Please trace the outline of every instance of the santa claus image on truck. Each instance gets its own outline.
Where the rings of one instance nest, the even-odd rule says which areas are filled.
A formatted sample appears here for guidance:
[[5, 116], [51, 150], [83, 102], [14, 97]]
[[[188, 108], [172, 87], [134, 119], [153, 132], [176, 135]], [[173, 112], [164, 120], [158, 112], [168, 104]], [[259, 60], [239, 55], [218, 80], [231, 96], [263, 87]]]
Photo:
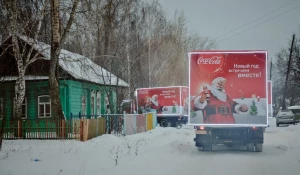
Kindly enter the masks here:
[[156, 110], [157, 114], [162, 114], [163, 109], [165, 111], [166, 111], [169, 109], [165, 107], [164, 109], [163, 106], [159, 103], [158, 96], [157, 94], [154, 94], [151, 99], [150, 109], [152, 109]]
[[222, 77], [216, 77], [212, 82], [211, 87], [209, 90], [206, 85], [205, 87], [204, 85], [203, 91], [192, 100], [192, 104], [191, 104], [194, 111], [201, 110], [203, 114], [203, 119], [202, 117], [203, 123], [212, 123], [212, 124], [216, 123], [235, 124], [235, 119], [232, 113], [246, 112], [248, 111], [248, 107], [244, 104], [240, 105], [229, 96], [225, 91], [226, 79]]
[[248, 52], [209, 52], [208, 51], [199, 53], [195, 52], [190, 56], [190, 99], [189, 120], [190, 124], [194, 124], [199, 125], [203, 124], [212, 125], [231, 125], [229, 124], [248, 125], [267, 124], [267, 101], [266, 52], [258, 52], [254, 53]]
[[188, 124], [194, 126], [195, 130], [195, 135], [194, 142], [199, 151], [209, 151], [213, 150], [213, 145], [217, 145], [222, 144], [229, 147], [237, 145], [243, 146], [249, 151], [262, 152], [264, 140], [264, 133], [265, 129], [268, 125], [267, 110], [267, 51], [251, 50], [217, 51], [201, 51], [193, 51], [189, 52], [189, 98], [190, 103], [189, 107]]
[[158, 123], [162, 125], [175, 125], [178, 120], [182, 121], [183, 118], [186, 124], [187, 118], [187, 113], [184, 112], [184, 102], [188, 97], [188, 87], [184, 86], [170, 86], [168, 87], [162, 87], [140, 88], [137, 89], [137, 103], [138, 107], [143, 113], [148, 112], [155, 110], [157, 114], [158, 119]]

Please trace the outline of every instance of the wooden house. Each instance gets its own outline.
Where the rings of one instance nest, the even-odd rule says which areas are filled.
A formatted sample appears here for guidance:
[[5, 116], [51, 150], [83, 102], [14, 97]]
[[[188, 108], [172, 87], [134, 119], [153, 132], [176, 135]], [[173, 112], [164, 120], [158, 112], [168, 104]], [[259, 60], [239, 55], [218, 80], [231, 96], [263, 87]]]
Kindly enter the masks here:
[[[113, 74], [96, 64], [90, 59], [84, 56], [64, 50], [62, 49], [59, 60], [59, 70], [60, 72], [59, 83], [61, 104], [66, 118], [69, 118], [71, 113], [76, 114], [77, 115], [80, 111], [82, 115], [99, 115], [107, 112], [106, 106], [107, 106], [108, 96], [112, 102], [115, 102], [117, 88], [124, 88], [129, 87], [127, 83]], [[31, 39], [23, 36], [19, 36], [18, 39], [21, 50], [25, 47], [28, 48], [33, 47], [33, 55], [37, 53], [39, 54], [39, 59], [28, 66], [25, 74], [26, 82], [26, 88], [25, 99], [23, 103], [22, 114], [22, 119], [44, 119], [53, 117], [51, 113], [51, 106], [48, 85], [48, 80], [50, 56], [50, 45], [40, 42], [35, 42]], [[14, 119], [14, 104], [15, 90], [14, 92], [15, 81], [18, 77], [17, 65], [12, 53], [12, 48], [11, 46], [12, 40], [11, 36], [0, 45], [0, 119], [5, 115], [7, 119]], [[107, 96], [107, 91], [111, 95]], [[112, 104], [116, 107], [115, 103]]]

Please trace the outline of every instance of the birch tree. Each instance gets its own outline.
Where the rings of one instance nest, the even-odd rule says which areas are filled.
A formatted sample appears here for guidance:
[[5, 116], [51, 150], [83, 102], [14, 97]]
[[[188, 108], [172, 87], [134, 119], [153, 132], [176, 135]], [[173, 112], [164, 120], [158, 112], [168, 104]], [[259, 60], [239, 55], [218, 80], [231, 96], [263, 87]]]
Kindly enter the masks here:
[[7, 13], [7, 16], [9, 20], [9, 26], [8, 30], [10, 33], [12, 40], [12, 45], [13, 55], [15, 59], [17, 64], [18, 76], [16, 80], [15, 87], [14, 113], [15, 115], [14, 117], [17, 119], [21, 118], [22, 112], [22, 104], [24, 100], [26, 87], [25, 80], [25, 73], [28, 66], [40, 58], [38, 53], [33, 54], [33, 47], [28, 47], [27, 43], [23, 44], [19, 38], [22, 34], [29, 35], [33, 36], [33, 40], [28, 40], [30, 46], [31, 45], [36, 44], [40, 31], [43, 17], [45, 13], [45, 7], [43, 1], [30, 1], [28, 5], [32, 5], [36, 9], [31, 9], [31, 13], [35, 13], [34, 15], [28, 16], [24, 13], [28, 13], [28, 11], [22, 13], [21, 6], [17, 0], [12, 0], [10, 1], [2, 1], [3, 5]]
[[59, 96], [59, 65], [58, 67], [59, 60], [59, 56], [63, 45], [66, 40], [68, 34], [74, 20], [79, 0], [74, 0], [71, 11], [69, 19], [66, 26], [63, 31], [60, 30], [64, 28], [62, 27], [60, 21], [60, 6], [59, 0], [50, 0], [51, 20], [51, 50], [49, 76], [49, 86], [51, 101], [52, 112], [54, 113], [54, 117], [58, 119], [65, 119], [62, 108]]

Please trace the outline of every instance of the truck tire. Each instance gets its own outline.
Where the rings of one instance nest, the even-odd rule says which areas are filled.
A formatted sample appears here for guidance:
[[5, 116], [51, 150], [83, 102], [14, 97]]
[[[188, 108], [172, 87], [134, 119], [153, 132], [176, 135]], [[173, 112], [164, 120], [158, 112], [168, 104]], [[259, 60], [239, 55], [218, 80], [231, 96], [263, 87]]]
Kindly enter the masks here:
[[203, 151], [205, 149], [202, 147], [197, 147], [198, 152], [199, 151]]
[[276, 125], [278, 128], [280, 124], [278, 123], [276, 123]]
[[183, 126], [179, 123], [176, 123], [176, 128], [179, 129]]
[[245, 146], [247, 147], [247, 151], [253, 152], [254, 150], [254, 144], [250, 143], [249, 143]]
[[197, 150], [200, 151], [212, 151], [212, 144], [205, 144], [205, 145], [198, 147], [197, 145]]
[[162, 121], [161, 119], [160, 126], [163, 127], [168, 127], [168, 121], [164, 119]]
[[204, 151], [212, 151], [212, 144], [210, 144], [206, 145], [204, 148], [203, 146]]
[[212, 144], [209, 138], [209, 141], [204, 144], [203, 149], [205, 151], [212, 151]]
[[258, 152], [262, 152], [263, 146], [263, 144], [261, 143], [257, 144], [255, 144], [255, 151]]

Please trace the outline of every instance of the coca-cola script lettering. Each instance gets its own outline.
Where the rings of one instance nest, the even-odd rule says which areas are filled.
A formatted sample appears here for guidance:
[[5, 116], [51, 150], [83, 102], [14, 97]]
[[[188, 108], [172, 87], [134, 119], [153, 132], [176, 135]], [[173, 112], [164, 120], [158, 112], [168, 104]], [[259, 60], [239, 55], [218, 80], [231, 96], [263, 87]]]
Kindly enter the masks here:
[[200, 71], [203, 73], [210, 74], [219, 71], [222, 67], [224, 63], [224, 56], [221, 54], [217, 54], [217, 53], [215, 54], [207, 54], [195, 55], [195, 59], [196, 63], [198, 66]]
[[199, 59], [198, 57], [197, 64], [221, 64], [222, 58], [221, 56], [214, 56], [210, 58], [206, 58], [201, 56]]
[[148, 94], [149, 92], [149, 90], [138, 90], [138, 94]]

